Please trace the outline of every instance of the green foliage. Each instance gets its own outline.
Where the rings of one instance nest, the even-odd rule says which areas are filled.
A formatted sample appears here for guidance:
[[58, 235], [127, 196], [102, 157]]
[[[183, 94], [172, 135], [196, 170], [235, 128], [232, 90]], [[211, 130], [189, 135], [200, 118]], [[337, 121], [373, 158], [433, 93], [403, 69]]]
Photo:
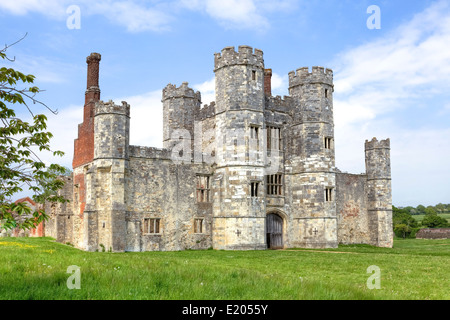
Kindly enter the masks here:
[[394, 227], [394, 233], [399, 237], [406, 238], [406, 235], [411, 233], [411, 227], [405, 224], [396, 224]]
[[440, 203], [435, 206], [435, 211], [436, 209], [437, 213], [444, 213], [446, 210], [446, 206], [444, 204]]
[[426, 208], [422, 205], [418, 205], [416, 209], [417, 210], [417, 214], [425, 214], [425, 210]]
[[[36, 203], [53, 202], [66, 202], [67, 200], [57, 195], [57, 191], [63, 186], [63, 181], [56, 177], [60, 174], [65, 174], [65, 168], [57, 164], [51, 164], [47, 167], [45, 163], [38, 157], [38, 152], [50, 152], [55, 156], [61, 156], [65, 153], [58, 151], [52, 151], [50, 147], [50, 140], [53, 136], [51, 132], [46, 131], [47, 127], [47, 117], [43, 114], [34, 114], [27, 104], [31, 103], [44, 105], [51, 112], [56, 113], [34, 97], [42, 90], [35, 86], [30, 86], [23, 89], [16, 88], [23, 84], [32, 84], [36, 76], [24, 74], [12, 68], [0, 67], [0, 74], [0, 209], [0, 225], [4, 230], [13, 228], [30, 229], [49, 218], [42, 209], [33, 212], [23, 203], [14, 204], [12, 197], [26, 188], [34, 194], [32, 198]], [[17, 117], [15, 112], [21, 108], [26, 108], [32, 117], [31, 123]], [[6, 54], [6, 50], [11, 46], [6, 45], [0, 52], [0, 58], [14, 62]], [[22, 216], [21, 223], [18, 222], [17, 216]]]
[[406, 238], [410, 238], [412, 233], [413, 229], [418, 227], [418, 222], [410, 215], [406, 209], [399, 209], [392, 205], [393, 211], [393, 228], [394, 232], [397, 237]]
[[425, 216], [422, 221], [422, 226], [429, 228], [445, 228], [450, 227], [450, 226], [447, 220], [435, 214], [429, 214]]
[[425, 209], [425, 214], [428, 215], [437, 215], [437, 213], [435, 209], [433, 208], [435, 207], [429, 206]]
[[419, 205], [415, 208], [411, 206], [408, 206], [401, 209], [401, 210], [405, 210], [407, 212], [412, 215], [416, 215], [435, 214], [449, 214], [450, 212], [450, 204], [444, 204], [440, 203], [435, 206], [428, 206], [426, 207], [422, 205]]

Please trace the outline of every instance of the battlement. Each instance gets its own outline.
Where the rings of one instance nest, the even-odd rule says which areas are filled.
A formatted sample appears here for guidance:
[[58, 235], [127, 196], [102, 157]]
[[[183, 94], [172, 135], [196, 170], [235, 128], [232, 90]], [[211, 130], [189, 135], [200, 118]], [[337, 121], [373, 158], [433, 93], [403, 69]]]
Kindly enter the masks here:
[[274, 97], [267, 97], [266, 100], [266, 110], [275, 111], [288, 112], [291, 110], [292, 106], [293, 99], [289, 96], [284, 96], [282, 99], [282, 97], [278, 95]]
[[215, 53], [214, 66], [214, 72], [219, 69], [225, 66], [234, 65], [253, 65], [260, 68], [264, 68], [263, 54], [262, 50], [250, 47], [249, 46], [242, 45], [238, 47], [238, 52], [235, 51], [235, 47], [232, 46], [222, 49], [221, 53]]
[[313, 66], [310, 73], [308, 67], [303, 67], [296, 70], [296, 72], [292, 71], [288, 73], [289, 79], [289, 87], [293, 87], [307, 83], [324, 83], [333, 86], [333, 71], [327, 68], [315, 66]]
[[95, 112], [94, 116], [96, 116], [102, 114], [119, 114], [124, 115], [128, 117], [130, 117], [130, 106], [127, 102], [123, 101], [122, 100], [121, 105], [117, 105], [111, 100], [107, 101], [109, 102], [104, 102], [101, 100], [95, 103]]
[[188, 82], [183, 82], [178, 88], [174, 85], [170, 84], [170, 83], [163, 89], [162, 100], [163, 101], [170, 98], [193, 98], [199, 100], [197, 101], [201, 101], [201, 95], [199, 91], [195, 92], [194, 91], [193, 89], [188, 86]]
[[171, 151], [167, 149], [161, 148], [150, 147], [138, 146], [130, 145], [129, 149], [129, 153], [130, 157], [143, 158], [153, 159], [170, 160], [171, 158]]
[[207, 118], [213, 117], [215, 114], [215, 103], [214, 101], [207, 105], [206, 104], [201, 108], [198, 106], [195, 110], [195, 120], [203, 120]]
[[380, 149], [390, 149], [390, 139], [388, 139], [378, 141], [375, 137], [370, 141], [366, 140], [365, 143], [365, 150]]

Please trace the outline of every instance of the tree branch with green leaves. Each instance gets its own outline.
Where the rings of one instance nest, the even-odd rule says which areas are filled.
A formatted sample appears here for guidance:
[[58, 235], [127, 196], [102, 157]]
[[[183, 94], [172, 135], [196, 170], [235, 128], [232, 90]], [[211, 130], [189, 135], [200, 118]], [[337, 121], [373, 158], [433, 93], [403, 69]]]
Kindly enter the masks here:
[[[46, 165], [38, 155], [44, 152], [51, 152], [53, 156], [64, 156], [63, 151], [53, 151], [50, 146], [50, 141], [53, 136], [51, 132], [47, 131], [47, 117], [43, 114], [34, 114], [29, 104], [40, 104], [52, 113], [57, 115], [57, 111], [50, 108], [44, 103], [35, 98], [42, 90], [33, 85], [35, 76], [2, 66], [0, 70], [0, 228], [5, 229], [19, 228], [24, 229], [30, 229], [35, 227], [49, 217], [40, 206], [33, 212], [25, 203], [14, 203], [13, 197], [26, 188], [33, 193], [32, 197], [35, 202], [41, 204], [48, 202], [67, 202], [68, 200], [59, 195], [58, 191], [63, 187], [64, 181], [58, 177], [67, 173], [67, 169], [61, 165], [55, 164]], [[15, 58], [8, 57], [6, 53], [7, 49], [21, 41], [24, 37], [0, 50], [0, 59], [15, 62]], [[25, 108], [33, 119], [29, 122], [15, 116], [21, 108]], [[19, 88], [22, 84], [25, 88]]]

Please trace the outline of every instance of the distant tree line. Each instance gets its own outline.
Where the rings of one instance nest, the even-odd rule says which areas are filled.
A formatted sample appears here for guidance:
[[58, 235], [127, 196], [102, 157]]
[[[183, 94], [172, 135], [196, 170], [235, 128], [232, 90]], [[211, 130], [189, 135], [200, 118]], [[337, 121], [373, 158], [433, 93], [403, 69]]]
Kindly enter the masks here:
[[450, 204], [444, 204], [440, 203], [434, 206], [428, 206], [426, 207], [422, 205], [419, 205], [416, 207], [409, 206], [405, 207], [399, 207], [399, 209], [405, 210], [411, 215], [416, 215], [437, 214], [441, 214], [450, 213]]
[[[450, 226], [449, 222], [444, 218], [437, 214], [443, 214], [450, 213], [450, 204], [441, 204], [441, 203], [435, 206], [430, 206], [426, 207], [422, 205], [419, 205], [415, 208], [410, 206], [402, 208], [398, 208], [392, 205], [393, 211], [393, 227], [395, 235], [402, 238], [415, 238], [416, 233], [422, 228], [449, 228]], [[425, 215], [421, 222], [414, 218], [413, 215]]]

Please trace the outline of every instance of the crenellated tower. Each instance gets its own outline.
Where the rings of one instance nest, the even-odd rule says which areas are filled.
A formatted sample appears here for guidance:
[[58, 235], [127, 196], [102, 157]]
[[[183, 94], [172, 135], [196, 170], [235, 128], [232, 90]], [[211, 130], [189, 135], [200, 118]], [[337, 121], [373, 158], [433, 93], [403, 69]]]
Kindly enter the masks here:
[[264, 113], [264, 70], [263, 51], [247, 46], [239, 46], [237, 53], [234, 47], [226, 47], [221, 52], [215, 54], [215, 81], [216, 103], [215, 107], [216, 117], [216, 168], [214, 178], [214, 193], [213, 216], [214, 220], [213, 247], [219, 249], [265, 249], [265, 233], [264, 168], [263, 145]]
[[129, 165], [129, 138], [130, 116], [130, 107], [125, 101], [118, 105], [111, 101], [107, 102], [99, 101], [95, 104], [94, 115], [95, 122], [94, 133], [94, 157], [91, 168], [86, 172], [86, 208], [84, 212], [85, 244], [86, 250], [91, 251], [99, 250], [124, 251], [126, 246], [126, 204], [126, 190], [127, 172]]
[[289, 73], [289, 93], [293, 100], [293, 113], [291, 127], [291, 140], [288, 160], [290, 164], [291, 184], [297, 186], [293, 191], [292, 204], [293, 212], [293, 218], [297, 221], [299, 233], [294, 241], [296, 245], [306, 247], [337, 247], [337, 229], [335, 191], [335, 162], [334, 139], [333, 106], [333, 70], [315, 66], [310, 73], [308, 68], [301, 68]]
[[[200, 109], [201, 101], [201, 95], [199, 91], [194, 92], [194, 90], [188, 86], [188, 82], [183, 82], [181, 86], [177, 87], [175, 85], [169, 84], [163, 89], [162, 97], [163, 109], [163, 148], [172, 149], [175, 145], [179, 145], [185, 148], [178, 148], [186, 150], [189, 148], [192, 152], [194, 149], [194, 136], [195, 116], [196, 110]], [[191, 154], [185, 156], [186, 160], [191, 159]]]
[[367, 190], [369, 222], [369, 228], [371, 236], [371, 241], [373, 245], [384, 247], [392, 247], [393, 243], [392, 212], [391, 178], [390, 155], [390, 139], [378, 141], [375, 137], [370, 141], [365, 140], [365, 159], [367, 179]]

